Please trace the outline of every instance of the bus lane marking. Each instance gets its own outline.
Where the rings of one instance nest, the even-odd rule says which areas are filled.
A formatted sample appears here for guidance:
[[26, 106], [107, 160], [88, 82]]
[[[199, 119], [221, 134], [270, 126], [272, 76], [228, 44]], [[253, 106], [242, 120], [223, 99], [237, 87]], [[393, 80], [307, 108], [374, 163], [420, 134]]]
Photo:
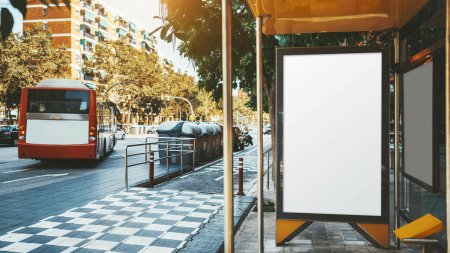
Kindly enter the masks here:
[[62, 174], [53, 174], [43, 175], [31, 177], [24, 178], [13, 180], [3, 182], [3, 184], [13, 183], [16, 182], [32, 179], [46, 177], [58, 177], [65, 176], [69, 175], [69, 173], [66, 173]]
[[27, 169], [13, 170], [12, 171], [2, 172], [5, 174], [15, 173], [18, 172], [32, 170], [29, 168]]

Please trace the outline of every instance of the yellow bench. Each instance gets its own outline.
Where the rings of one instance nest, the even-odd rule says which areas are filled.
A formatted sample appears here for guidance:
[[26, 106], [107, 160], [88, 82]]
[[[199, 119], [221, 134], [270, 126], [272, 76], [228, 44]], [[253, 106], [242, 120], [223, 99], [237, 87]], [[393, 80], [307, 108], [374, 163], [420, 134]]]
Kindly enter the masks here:
[[431, 214], [427, 214], [420, 218], [395, 230], [394, 233], [402, 242], [409, 244], [418, 244], [422, 246], [422, 253], [426, 253], [428, 249], [434, 245], [438, 244], [438, 241], [433, 239], [426, 239], [426, 238], [443, 230], [443, 222]]

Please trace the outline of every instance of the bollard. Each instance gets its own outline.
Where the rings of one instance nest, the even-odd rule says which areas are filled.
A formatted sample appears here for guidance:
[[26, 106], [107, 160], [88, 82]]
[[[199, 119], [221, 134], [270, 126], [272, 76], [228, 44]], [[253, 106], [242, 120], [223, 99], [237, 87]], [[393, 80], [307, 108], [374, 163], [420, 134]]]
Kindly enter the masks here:
[[150, 156], [149, 167], [149, 187], [152, 188], [154, 187], [154, 152], [150, 152], [149, 158]]
[[267, 157], [267, 190], [271, 189], [270, 188], [270, 175], [269, 177], [270, 172], [269, 174], [270, 168], [270, 152], [267, 152], [268, 156]]
[[167, 177], [167, 181], [171, 180], [170, 179], [170, 153], [169, 148], [170, 150], [170, 145], [169, 143], [171, 142], [167, 142], [166, 157], [166, 161]]
[[239, 157], [238, 170], [238, 191], [237, 195], [243, 196], [244, 194], [245, 196], [243, 189], [243, 165], [244, 161], [242, 157], [240, 159]]

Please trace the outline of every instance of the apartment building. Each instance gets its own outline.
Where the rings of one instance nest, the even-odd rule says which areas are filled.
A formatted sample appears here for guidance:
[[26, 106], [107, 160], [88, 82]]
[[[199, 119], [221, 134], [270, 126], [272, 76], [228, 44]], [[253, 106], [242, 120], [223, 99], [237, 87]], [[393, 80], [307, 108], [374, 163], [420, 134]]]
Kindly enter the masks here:
[[113, 9], [104, 2], [100, 0], [70, 0], [70, 6], [66, 6], [62, 0], [58, 0], [58, 5], [53, 4], [45, 5], [39, 0], [27, 0], [27, 14], [24, 20], [24, 29], [29, 29], [37, 25], [42, 25], [45, 30], [50, 30], [53, 34], [53, 41], [54, 47], [63, 48], [70, 54], [71, 62], [71, 77], [77, 79], [90, 79], [82, 74], [82, 66], [84, 61], [92, 56], [94, 52], [96, 43], [106, 40], [114, 40], [124, 38], [129, 42], [129, 44], [137, 49], [150, 50], [153, 40], [148, 31], [129, 18], [126, 17], [117, 10]]

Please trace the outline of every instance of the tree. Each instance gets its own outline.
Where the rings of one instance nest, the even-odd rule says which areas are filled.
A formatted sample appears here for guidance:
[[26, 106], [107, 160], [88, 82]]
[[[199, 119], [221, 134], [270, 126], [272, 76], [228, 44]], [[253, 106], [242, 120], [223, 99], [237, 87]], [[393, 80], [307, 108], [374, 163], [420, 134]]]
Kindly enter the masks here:
[[[212, 92], [217, 100], [221, 99], [222, 89], [222, 71], [220, 67], [222, 63], [221, 34], [221, 2], [216, 0], [172, 0], [168, 1], [162, 0], [167, 10], [167, 15], [156, 17], [162, 20], [163, 25], [154, 31], [159, 32], [161, 39], [170, 42], [177, 38], [179, 44], [178, 48], [182, 55], [194, 62], [199, 78], [199, 85]], [[245, 0], [234, 0], [232, 8], [232, 64], [233, 88], [240, 87], [251, 96], [250, 104], [255, 108], [256, 96], [256, 67], [255, 44], [255, 20]], [[265, 110], [269, 112], [272, 129], [274, 129], [275, 101], [275, 48], [288, 46], [295, 47], [330, 46], [355, 45], [367, 43], [367, 37], [365, 33], [322, 33], [318, 34], [304, 34], [277, 36], [263, 36], [263, 83]], [[272, 134], [272, 143], [275, 143], [274, 134]]]
[[[209, 104], [213, 108], [217, 107], [212, 100], [211, 96], [207, 96], [198, 86], [194, 78], [185, 73], [175, 72], [173, 66], [162, 61], [156, 53], [152, 51], [138, 50], [131, 46], [124, 40], [118, 40], [104, 42], [96, 45], [94, 56], [86, 60], [83, 68], [86, 75], [91, 76], [93, 80], [97, 83], [97, 90], [101, 94], [108, 90], [107, 97], [119, 105], [121, 110], [127, 112], [127, 115], [135, 115], [139, 117], [138, 122], [144, 122], [146, 117], [148, 121], [152, 113], [167, 117], [184, 114], [184, 120], [190, 116], [190, 108], [187, 103], [176, 100], [163, 101], [161, 96], [164, 95], [183, 97], [192, 102], [195, 109], [201, 107], [205, 104]], [[207, 118], [212, 111], [202, 111], [204, 117]], [[131, 117], [127, 117], [124, 123], [131, 123]], [[195, 116], [191, 116], [190, 120], [195, 120]]]
[[[103, 42], [96, 45], [94, 56], [84, 62], [83, 68], [86, 75], [93, 77], [93, 81], [97, 82], [97, 89], [100, 95], [108, 90], [108, 94], [104, 94], [110, 99], [119, 104], [123, 110], [127, 111], [129, 115], [133, 114], [142, 115], [149, 115], [149, 113], [158, 113], [162, 102], [160, 98], [164, 88], [164, 69], [161, 65], [159, 56], [154, 52], [148, 52], [144, 50], [138, 50], [132, 47], [123, 39], [121, 40]], [[131, 123], [131, 119], [128, 117], [125, 123]], [[116, 85], [119, 83], [123, 85]]]
[[250, 103], [250, 98], [248, 94], [242, 90], [238, 90], [238, 94], [235, 96], [233, 96], [233, 113], [235, 113], [235, 122], [237, 122], [237, 124], [241, 124], [243, 122], [247, 122], [248, 124], [249, 118], [254, 118], [255, 114], [251, 107], [249, 107]]
[[20, 104], [21, 90], [24, 87], [34, 86], [44, 79], [55, 78], [64, 78], [68, 76], [69, 72], [69, 59], [67, 54], [63, 50], [52, 48], [52, 37], [50, 33], [37, 27], [32, 30], [26, 31], [21, 35], [15, 34], [0, 42], [0, 100], [4, 103], [9, 111]]

